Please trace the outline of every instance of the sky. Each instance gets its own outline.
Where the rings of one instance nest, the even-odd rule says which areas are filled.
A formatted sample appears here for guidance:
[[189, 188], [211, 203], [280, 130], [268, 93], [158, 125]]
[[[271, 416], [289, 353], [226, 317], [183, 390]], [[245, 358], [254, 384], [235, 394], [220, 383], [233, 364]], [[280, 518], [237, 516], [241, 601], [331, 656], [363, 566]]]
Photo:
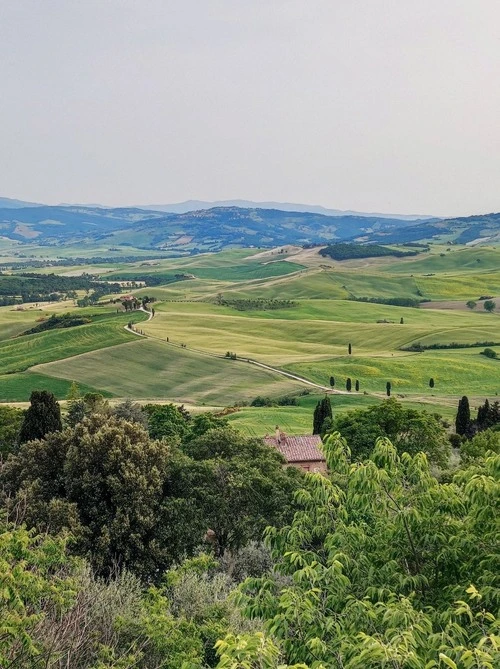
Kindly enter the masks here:
[[462, 215], [500, 211], [500, 0], [0, 0], [0, 196], [50, 203], [81, 202], [119, 205], [179, 202], [188, 199], [218, 200], [239, 198], [320, 204], [332, 208], [407, 214]]

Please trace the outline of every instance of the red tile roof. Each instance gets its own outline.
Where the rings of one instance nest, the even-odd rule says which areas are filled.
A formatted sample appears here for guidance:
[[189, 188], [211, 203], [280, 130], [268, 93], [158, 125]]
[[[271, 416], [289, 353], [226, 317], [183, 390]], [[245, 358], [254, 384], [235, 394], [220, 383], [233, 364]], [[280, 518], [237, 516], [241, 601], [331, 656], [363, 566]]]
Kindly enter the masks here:
[[289, 463], [294, 462], [321, 461], [325, 462], [325, 457], [321, 449], [321, 439], [319, 435], [307, 436], [290, 436], [281, 434], [279, 440], [275, 437], [265, 436], [264, 441], [267, 445], [275, 447], [285, 458]]

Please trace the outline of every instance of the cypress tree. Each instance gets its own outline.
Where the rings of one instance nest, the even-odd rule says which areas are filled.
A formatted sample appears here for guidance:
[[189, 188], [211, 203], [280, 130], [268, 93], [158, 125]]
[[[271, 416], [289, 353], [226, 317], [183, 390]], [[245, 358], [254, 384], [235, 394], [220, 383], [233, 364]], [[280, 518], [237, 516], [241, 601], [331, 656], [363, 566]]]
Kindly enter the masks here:
[[387, 381], [386, 386], [386, 393], [389, 398], [391, 394], [391, 382], [389, 381]]
[[429, 386], [431, 389], [434, 388], [435, 383], [433, 378], [431, 377], [429, 381]]
[[47, 391], [32, 391], [30, 398], [30, 406], [27, 410], [19, 434], [19, 443], [23, 443], [37, 439], [42, 439], [47, 434], [51, 432], [57, 432], [62, 430], [61, 412], [59, 404], [53, 394]]
[[350, 342], [348, 345], [348, 354], [351, 355], [352, 353], [352, 347]]
[[330, 386], [333, 388], [335, 385], [335, 380], [333, 376], [330, 376]]
[[457, 414], [455, 424], [456, 429], [456, 433], [460, 435], [465, 435], [468, 431], [471, 423], [470, 412], [470, 408], [469, 401], [467, 396], [463, 396], [461, 400], [459, 400]]
[[355, 388], [356, 392], [359, 392], [360, 386], [359, 380], [356, 380], [355, 384]]
[[322, 400], [318, 401], [318, 402], [314, 411], [313, 422], [313, 434], [321, 434], [323, 430], [323, 426], [326, 420], [328, 419], [332, 420], [333, 414], [329, 397], [325, 396]]
[[346, 390], [350, 392], [352, 387], [352, 383], [351, 378], [348, 377], [346, 381]]

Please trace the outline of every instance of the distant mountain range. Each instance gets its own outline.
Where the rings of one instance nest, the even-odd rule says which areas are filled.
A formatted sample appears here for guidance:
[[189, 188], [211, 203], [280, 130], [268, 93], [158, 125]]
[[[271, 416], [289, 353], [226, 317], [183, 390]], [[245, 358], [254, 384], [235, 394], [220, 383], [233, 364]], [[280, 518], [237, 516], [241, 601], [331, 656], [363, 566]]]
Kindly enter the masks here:
[[[427, 215], [405, 215], [381, 213], [369, 213], [346, 210], [331, 209], [318, 205], [312, 205], [271, 201], [267, 202], [260, 202], [238, 199], [234, 200], [204, 201], [200, 200], [189, 200], [179, 203], [152, 205], [134, 205], [131, 209], [137, 209], [173, 213], [185, 213], [222, 207], [234, 207], [252, 209], [276, 209], [291, 212], [307, 212], [320, 214], [328, 216], [355, 216], [396, 219], [412, 221], [419, 220], [427, 220], [434, 217]], [[0, 197], [0, 208], [14, 208], [44, 206], [39, 203], [35, 203], [13, 199]], [[62, 203], [56, 206], [73, 207], [88, 207], [106, 209], [111, 208], [98, 204], [76, 204]]]
[[375, 230], [358, 238], [359, 241], [384, 243], [389, 244], [399, 244], [432, 239], [445, 236], [447, 240], [462, 244], [490, 243], [500, 243], [500, 212], [487, 214], [427, 221], [397, 229], [389, 230]]
[[48, 206], [0, 198], [0, 236], [22, 243], [56, 246], [120, 246], [184, 254], [238, 247], [269, 247], [290, 244], [326, 244], [335, 241], [355, 240], [370, 243], [401, 243], [427, 240], [444, 235], [461, 243], [492, 242], [500, 241], [500, 213], [444, 220], [433, 218], [419, 221], [406, 217], [389, 218], [385, 215], [326, 214], [318, 212], [259, 207], [218, 206], [177, 213], [137, 207], [121, 208], [108, 208], [90, 205], [70, 205]]
[[394, 219], [411, 221], [420, 220], [426, 220], [434, 217], [427, 215], [416, 215], [418, 214], [407, 215], [380, 213], [372, 213], [360, 212], [352, 210], [342, 210], [326, 208], [319, 205], [312, 205], [272, 201], [258, 202], [254, 201], [237, 199], [237, 200], [204, 201], [200, 200], [190, 200], [179, 203], [155, 205], [141, 205], [140, 208], [148, 210], [162, 211], [174, 213], [180, 213], [224, 207], [233, 207], [249, 209], [275, 209], [288, 212], [313, 213], [329, 216], [354, 216], [361, 217]]

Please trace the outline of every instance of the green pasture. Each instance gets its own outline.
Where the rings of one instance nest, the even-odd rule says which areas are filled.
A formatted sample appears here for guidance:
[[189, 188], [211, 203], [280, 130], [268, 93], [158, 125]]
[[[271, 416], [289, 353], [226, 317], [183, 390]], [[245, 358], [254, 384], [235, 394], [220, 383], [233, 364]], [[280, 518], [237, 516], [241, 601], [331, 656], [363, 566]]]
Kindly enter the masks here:
[[[277, 424], [284, 433], [293, 434], [311, 434], [313, 413], [316, 403], [323, 395], [312, 394], [307, 396], [299, 398], [299, 406], [267, 407], [243, 407], [227, 417], [231, 424], [238, 429], [248, 434], [261, 437], [267, 434], [273, 435]], [[350, 394], [329, 394], [334, 416], [355, 409], [362, 409], [382, 402], [380, 398], [360, 393]], [[421, 410], [425, 410], [431, 413], [438, 413], [451, 422], [455, 419], [457, 401], [450, 404], [440, 403], [439, 398], [430, 398], [430, 402], [401, 400], [406, 407]]]
[[[360, 390], [372, 393], [384, 393], [387, 381], [391, 382], [393, 395], [410, 393], [420, 395], [427, 399], [432, 396], [449, 395], [457, 395], [494, 396], [500, 392], [500, 360], [490, 359], [480, 354], [480, 349], [473, 349], [427, 351], [420, 353], [408, 353], [400, 355], [360, 356], [344, 356], [327, 360], [295, 363], [286, 365], [286, 370], [325, 385], [332, 374], [335, 378], [337, 387], [344, 390], [347, 377], [351, 378], [353, 385], [356, 379], [360, 381]], [[430, 390], [429, 383], [431, 376], [435, 382], [435, 387]]]
[[116, 396], [143, 399], [169, 400], [188, 404], [227, 405], [240, 401], [250, 401], [257, 395], [279, 396], [302, 389], [303, 385], [273, 372], [253, 366], [243, 362], [203, 355], [151, 340], [137, 338], [136, 341], [91, 352], [74, 358], [37, 366], [34, 371], [59, 379], [63, 378], [104, 390]]
[[68, 358], [83, 353], [129, 341], [136, 336], [125, 330], [125, 325], [130, 321], [138, 322], [148, 317], [142, 312], [136, 312], [130, 315], [124, 314], [115, 314], [106, 319], [101, 319], [95, 322], [71, 328], [53, 330], [0, 341], [0, 374], [24, 371], [37, 364]]
[[500, 247], [482, 247], [441, 246], [428, 253], [422, 254], [416, 259], [402, 261], [398, 260], [385, 265], [385, 271], [394, 274], [419, 274], [431, 272], [440, 273], [475, 272], [489, 270], [497, 270], [500, 265]]
[[157, 305], [155, 318], [144, 325], [144, 331], [149, 335], [177, 343], [185, 343], [188, 348], [210, 351], [219, 355], [231, 350], [242, 358], [251, 358], [277, 365], [344, 355], [350, 342], [355, 354], [365, 356], [392, 353], [400, 355], [399, 349], [415, 342], [472, 343], [479, 341], [495, 341], [500, 335], [497, 315], [478, 312], [443, 310], [424, 310], [357, 302], [326, 300], [302, 300], [295, 307], [273, 311], [241, 311], [207, 302], [187, 302], [165, 303]]
[[[29, 371], [21, 373], [9, 374], [0, 376], [0, 402], [25, 402], [29, 400], [30, 395], [33, 390], [46, 390], [55, 394], [58, 399], [65, 399], [68, 395], [72, 381], [65, 379], [60, 379]], [[100, 392], [106, 396], [111, 396], [111, 393], [83, 384], [79, 384], [79, 389], [82, 394], [89, 392]]]

